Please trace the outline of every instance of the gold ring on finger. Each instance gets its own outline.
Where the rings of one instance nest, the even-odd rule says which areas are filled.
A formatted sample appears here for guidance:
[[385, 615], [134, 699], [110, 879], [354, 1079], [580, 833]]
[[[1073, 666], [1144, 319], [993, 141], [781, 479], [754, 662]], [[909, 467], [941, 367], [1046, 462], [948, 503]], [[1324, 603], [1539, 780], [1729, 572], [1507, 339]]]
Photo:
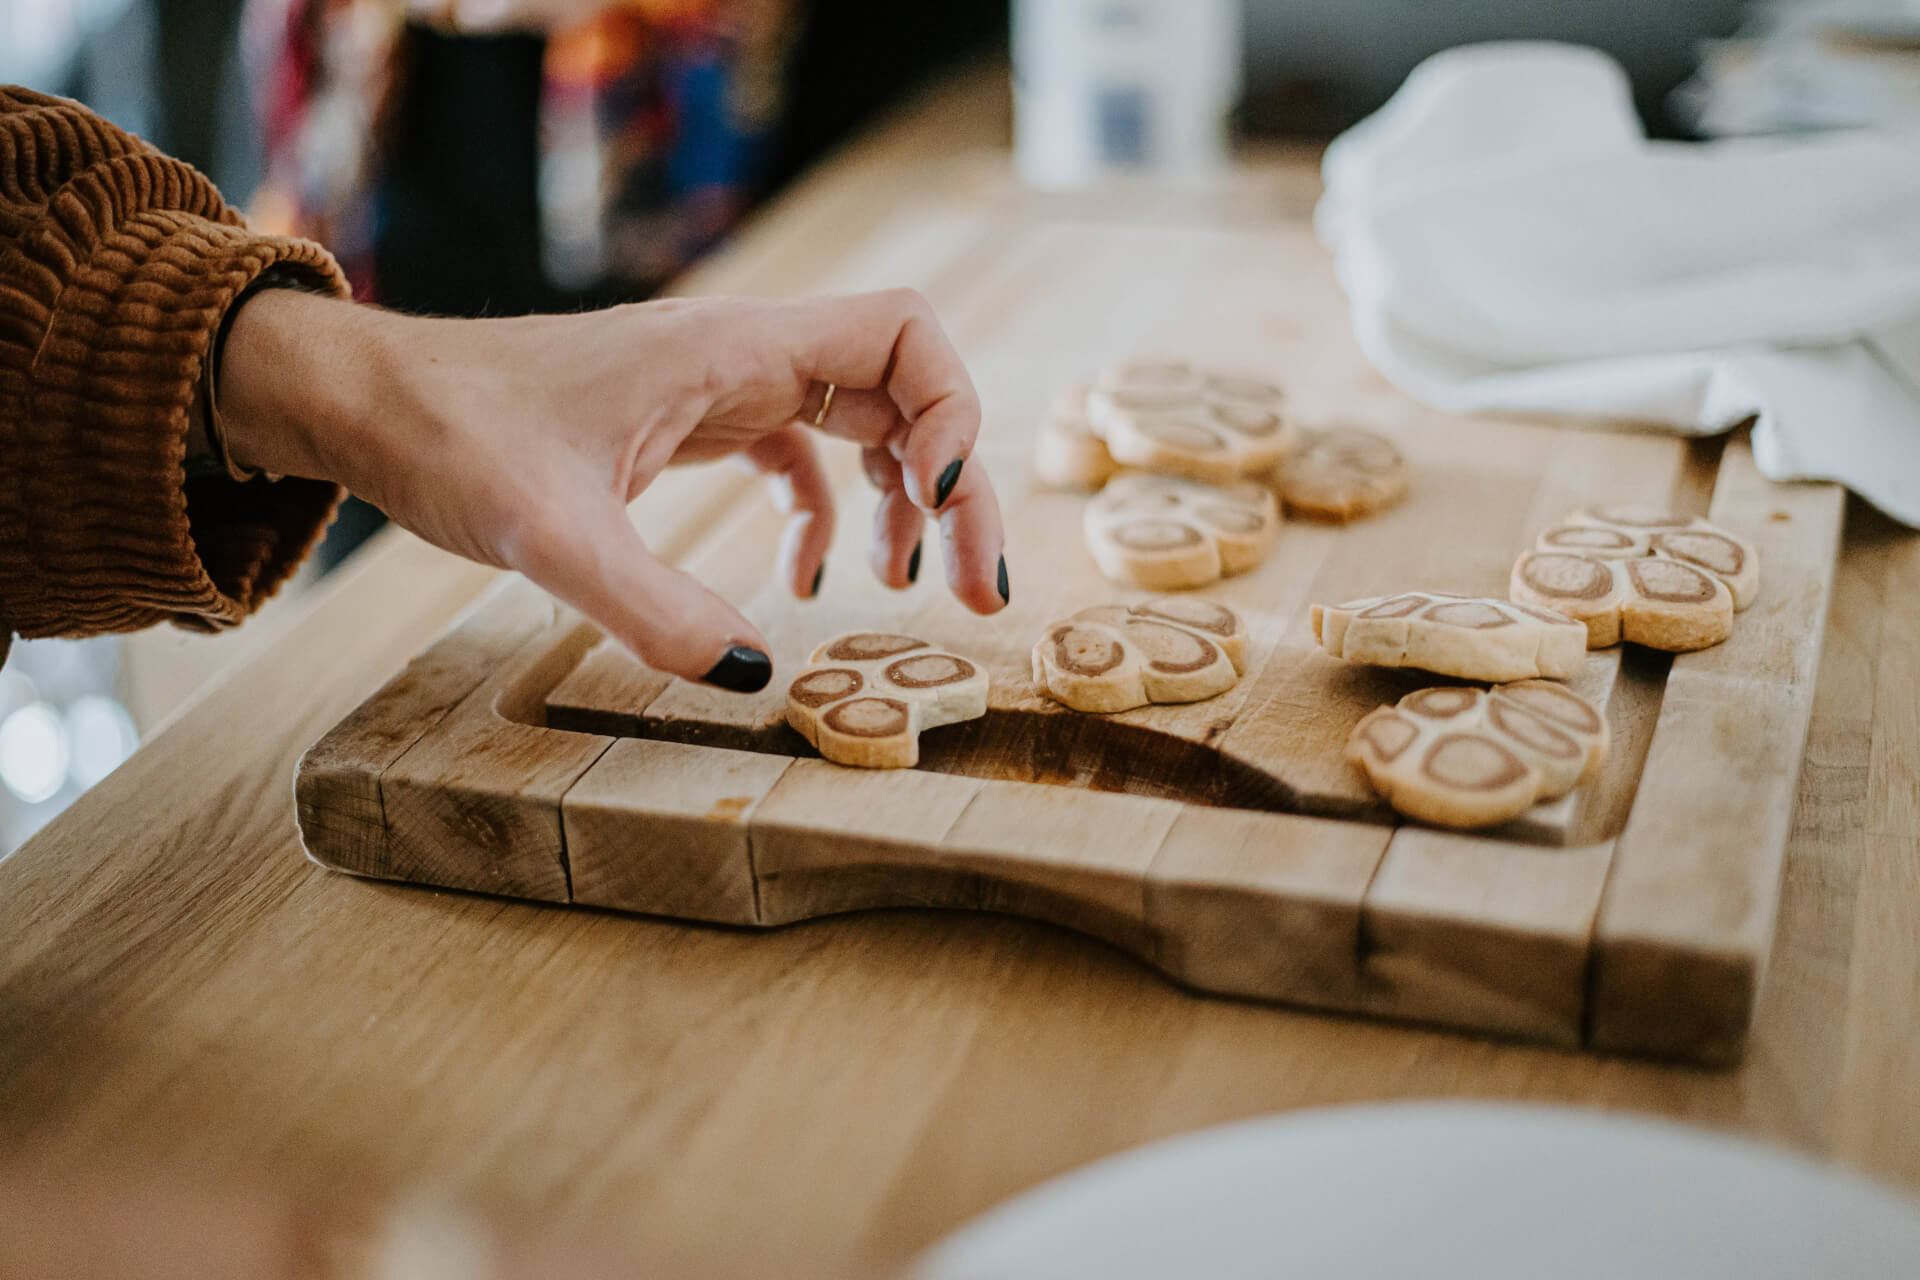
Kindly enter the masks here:
[[831, 408], [837, 388], [836, 384], [829, 382], [826, 387], [822, 403], [812, 422], [813, 428], [821, 428]]

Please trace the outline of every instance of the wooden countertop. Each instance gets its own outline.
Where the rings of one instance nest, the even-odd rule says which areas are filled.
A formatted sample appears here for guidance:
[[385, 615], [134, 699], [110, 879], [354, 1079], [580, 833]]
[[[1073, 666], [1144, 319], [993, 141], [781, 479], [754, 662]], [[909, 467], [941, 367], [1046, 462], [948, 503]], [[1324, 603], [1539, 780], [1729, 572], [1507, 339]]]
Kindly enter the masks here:
[[[0, 1151], [42, 1138], [174, 1163], [212, 1177], [325, 1199], [423, 1183], [561, 1227], [588, 1225], [627, 1247], [844, 1263], [895, 1261], [1034, 1182], [1141, 1141], [1260, 1112], [1364, 1100], [1439, 1097], [1505, 1098], [1631, 1109], [1781, 1141], [1920, 1191], [1920, 537], [1852, 504], [1787, 866], [1775, 955], [1744, 1067], [1720, 1073], [1497, 1044], [1465, 1036], [1195, 997], [1100, 943], [1021, 920], [900, 912], [836, 919], [762, 935], [364, 882], [320, 871], [300, 857], [289, 786], [298, 754], [428, 641], [491, 575], [392, 532], [314, 594], [305, 621], [190, 707], [124, 766], [0, 867]], [[1020, 194], [1005, 176], [1003, 81], [977, 75], [922, 100], [810, 178], [688, 282], [689, 291], [786, 293], [903, 280], [939, 293], [925, 266], [995, 215], [1213, 221], [1305, 216], [1317, 185], [1308, 157], [1266, 152], [1219, 192], [1108, 201]], [[665, 537], [699, 517], [668, 496], [647, 519]]]

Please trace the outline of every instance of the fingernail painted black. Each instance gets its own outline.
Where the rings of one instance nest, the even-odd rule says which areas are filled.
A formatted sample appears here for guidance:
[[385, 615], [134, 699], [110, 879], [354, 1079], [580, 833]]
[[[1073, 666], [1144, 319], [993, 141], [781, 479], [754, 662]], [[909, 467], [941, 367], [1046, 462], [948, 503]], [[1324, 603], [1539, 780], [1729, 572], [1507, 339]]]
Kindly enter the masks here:
[[1004, 554], [999, 558], [997, 586], [1004, 603], [1010, 603], [1010, 589], [1008, 573]]
[[936, 484], [936, 507], [943, 506], [951, 495], [958, 482], [965, 460], [956, 458], [941, 473]]
[[916, 582], [921, 566], [923, 547], [923, 542], [917, 542], [911, 554], [907, 568], [907, 576], [910, 585]]
[[809, 592], [809, 597], [816, 597], [819, 593], [824, 573], [824, 563], [817, 568]]
[[771, 679], [772, 665], [767, 653], [750, 646], [736, 645], [728, 649], [722, 657], [703, 677], [703, 682], [728, 690], [741, 693], [753, 693], [765, 688]]

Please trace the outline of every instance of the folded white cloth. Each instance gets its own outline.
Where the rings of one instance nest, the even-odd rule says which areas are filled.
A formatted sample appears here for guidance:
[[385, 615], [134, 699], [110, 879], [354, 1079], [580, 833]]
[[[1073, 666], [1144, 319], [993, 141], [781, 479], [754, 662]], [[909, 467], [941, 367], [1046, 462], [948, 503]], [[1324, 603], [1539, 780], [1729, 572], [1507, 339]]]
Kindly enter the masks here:
[[1837, 479], [1903, 523], [1920, 526], [1920, 138], [1866, 132], [1695, 144], [1650, 142], [1641, 131], [1623, 71], [1602, 53], [1569, 45], [1502, 43], [1452, 49], [1421, 64], [1388, 104], [1329, 146], [1315, 228], [1333, 251], [1361, 347], [1387, 378], [1414, 397], [1449, 412], [1507, 411], [1667, 426], [1685, 433], [1715, 433], [1755, 415], [1756, 462], [1771, 479]]

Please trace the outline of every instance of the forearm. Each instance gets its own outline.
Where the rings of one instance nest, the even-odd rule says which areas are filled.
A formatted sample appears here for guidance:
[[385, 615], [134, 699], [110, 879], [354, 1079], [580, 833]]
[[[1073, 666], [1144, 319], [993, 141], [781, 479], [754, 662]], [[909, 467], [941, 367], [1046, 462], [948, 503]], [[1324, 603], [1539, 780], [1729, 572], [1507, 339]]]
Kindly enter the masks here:
[[331, 261], [316, 245], [253, 235], [204, 178], [71, 103], [15, 90], [0, 90], [0, 630], [39, 635], [126, 630], [169, 619], [202, 626], [232, 625], [272, 592], [318, 533], [336, 495], [310, 482], [270, 498], [224, 479], [187, 482], [184, 471], [190, 410], [215, 333], [228, 306], [262, 271], [284, 263], [317, 288], [345, 289]]
[[[524, 387], [550, 374], [551, 366], [488, 353], [489, 334], [502, 323], [521, 330], [551, 322], [539, 316], [512, 321], [459, 321], [406, 315], [355, 303], [272, 289], [249, 298], [236, 315], [221, 359], [217, 392], [221, 433], [236, 464], [288, 477], [308, 477], [344, 486], [422, 536], [468, 558], [496, 565], [507, 564], [503, 539], [536, 514], [516, 507], [497, 469], [503, 461], [465, 429], [508, 412], [506, 388]], [[541, 423], [523, 422], [526, 441], [536, 440]]]
[[360, 482], [345, 461], [362, 460], [368, 473], [378, 473], [387, 447], [375, 423], [401, 415], [409, 395], [397, 361], [397, 332], [405, 319], [375, 308], [288, 290], [264, 290], [247, 299], [232, 321], [221, 358], [217, 391], [220, 428], [235, 463], [274, 474], [322, 479], [352, 485]]

